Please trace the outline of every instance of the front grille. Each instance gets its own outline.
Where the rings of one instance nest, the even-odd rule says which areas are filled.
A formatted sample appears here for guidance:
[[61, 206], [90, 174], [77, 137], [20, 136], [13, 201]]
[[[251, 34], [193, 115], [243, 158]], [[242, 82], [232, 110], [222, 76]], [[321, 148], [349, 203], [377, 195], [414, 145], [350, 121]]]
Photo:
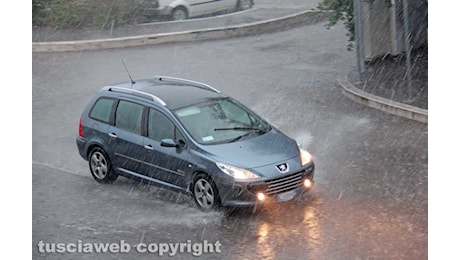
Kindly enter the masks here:
[[301, 186], [302, 184], [302, 180], [305, 173], [306, 172], [299, 172], [292, 175], [287, 176], [272, 180], [266, 181], [268, 185], [266, 192], [269, 195], [273, 195], [289, 191], [297, 188]]

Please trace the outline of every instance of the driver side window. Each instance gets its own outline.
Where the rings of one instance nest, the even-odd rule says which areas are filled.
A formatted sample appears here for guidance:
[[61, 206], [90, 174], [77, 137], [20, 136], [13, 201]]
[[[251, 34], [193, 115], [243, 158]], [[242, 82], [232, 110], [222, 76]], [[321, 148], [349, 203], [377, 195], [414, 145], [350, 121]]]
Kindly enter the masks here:
[[150, 108], [149, 110], [148, 123], [148, 137], [154, 140], [159, 142], [164, 139], [171, 139], [175, 141], [184, 140], [183, 136], [180, 133], [175, 126], [165, 115], [158, 111], [154, 109]]

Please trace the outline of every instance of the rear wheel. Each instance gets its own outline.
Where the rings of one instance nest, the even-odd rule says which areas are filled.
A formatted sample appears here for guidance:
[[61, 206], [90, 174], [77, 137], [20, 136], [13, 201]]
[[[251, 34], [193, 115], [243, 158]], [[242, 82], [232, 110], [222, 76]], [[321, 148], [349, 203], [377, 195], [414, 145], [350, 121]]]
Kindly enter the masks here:
[[204, 174], [199, 174], [195, 179], [193, 186], [193, 195], [196, 205], [203, 211], [207, 212], [215, 208], [219, 203], [219, 197], [217, 189], [214, 183], [208, 175]]
[[113, 171], [111, 163], [107, 155], [103, 149], [99, 147], [96, 147], [91, 150], [89, 158], [89, 164], [90, 170], [92, 175], [95, 180], [101, 183], [111, 183], [117, 179], [118, 175]]

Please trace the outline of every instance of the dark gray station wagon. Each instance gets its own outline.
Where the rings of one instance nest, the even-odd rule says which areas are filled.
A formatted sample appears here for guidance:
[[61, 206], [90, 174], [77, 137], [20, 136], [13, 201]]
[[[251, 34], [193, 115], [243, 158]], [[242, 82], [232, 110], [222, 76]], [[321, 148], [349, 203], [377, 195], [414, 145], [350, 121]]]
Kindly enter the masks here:
[[98, 91], [82, 113], [79, 128], [79, 135], [76, 140], [80, 155], [89, 162], [90, 171], [95, 180], [101, 183], [111, 183], [120, 175], [139, 179], [191, 195], [201, 210], [208, 211], [218, 206], [251, 206], [272, 201], [282, 202], [290, 200], [313, 187], [314, 165], [311, 154], [300, 148], [296, 142], [272, 126], [259, 116], [237, 101], [206, 84], [177, 78], [159, 76], [154, 78], [119, 84], [105, 87]]

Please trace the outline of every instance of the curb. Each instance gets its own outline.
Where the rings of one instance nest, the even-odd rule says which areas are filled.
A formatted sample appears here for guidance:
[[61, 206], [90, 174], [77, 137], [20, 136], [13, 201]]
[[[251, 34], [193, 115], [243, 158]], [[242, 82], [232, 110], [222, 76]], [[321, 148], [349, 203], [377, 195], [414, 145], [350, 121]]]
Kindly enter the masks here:
[[117, 48], [132, 47], [148, 45], [161, 44], [175, 42], [186, 42], [207, 40], [254, 35], [270, 32], [283, 29], [289, 27], [302, 23], [310, 24], [318, 22], [323, 20], [329, 16], [329, 14], [321, 11], [313, 11], [309, 10], [279, 18], [271, 19], [263, 21], [226, 27], [221, 27], [208, 29], [187, 31], [172, 33], [166, 33], [136, 36], [106, 39], [74, 41], [44, 42], [32, 42], [32, 52], [58, 52], [75, 51], [96, 50]]
[[392, 114], [424, 123], [428, 123], [428, 110], [413, 106], [401, 103], [377, 96], [363, 91], [357, 88], [347, 79], [341, 80], [337, 80], [338, 84], [342, 89], [342, 93], [347, 97], [361, 104]]

